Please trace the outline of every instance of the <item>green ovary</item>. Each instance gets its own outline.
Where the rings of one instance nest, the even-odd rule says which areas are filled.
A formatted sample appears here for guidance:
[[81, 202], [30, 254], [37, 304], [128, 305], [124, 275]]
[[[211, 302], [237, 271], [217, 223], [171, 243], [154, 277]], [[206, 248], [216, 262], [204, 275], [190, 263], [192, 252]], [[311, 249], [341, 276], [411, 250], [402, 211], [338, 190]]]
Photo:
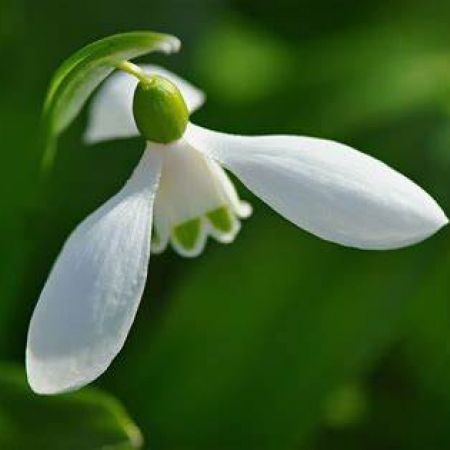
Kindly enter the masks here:
[[182, 96], [177, 87], [170, 81], [155, 75], [146, 81], [141, 81], [138, 85], [135, 90], [133, 101], [133, 113], [136, 125], [142, 136], [148, 141], [166, 144], [180, 139], [183, 135], [189, 119], [189, 112]]

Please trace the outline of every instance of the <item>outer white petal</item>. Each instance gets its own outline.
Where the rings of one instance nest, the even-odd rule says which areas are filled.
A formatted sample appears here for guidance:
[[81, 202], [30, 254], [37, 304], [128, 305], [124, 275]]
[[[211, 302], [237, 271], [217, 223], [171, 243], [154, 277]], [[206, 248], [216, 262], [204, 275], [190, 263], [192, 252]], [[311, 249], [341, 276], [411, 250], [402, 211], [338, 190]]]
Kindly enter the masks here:
[[160, 175], [162, 157], [157, 151], [147, 150], [132, 176], [122, 190], [80, 224], [69, 238], [57, 260], [42, 292], [32, 317], [28, 335], [26, 358], [28, 381], [36, 393], [53, 394], [76, 389], [92, 381], [104, 372], [123, 345], [136, 313], [146, 280], [150, 248], [153, 203]]
[[[91, 144], [106, 140], [131, 137], [140, 135], [133, 119], [132, 104], [134, 91], [138, 81], [130, 75], [122, 72], [114, 72], [103, 84], [96, 95], [92, 104], [89, 121], [84, 137], [85, 142]], [[179, 89], [191, 113], [204, 104], [205, 97], [203, 92], [178, 76], [158, 66], [150, 65], [140, 65], [146, 72], [161, 75], [174, 83]]]
[[353, 247], [364, 249], [390, 249], [411, 245], [428, 237], [448, 223], [448, 219], [434, 200], [423, 190], [409, 179], [377, 160], [345, 145], [330, 141], [306, 137], [280, 136], [242, 137], [215, 132], [190, 124], [184, 138], [194, 147], [201, 150], [221, 163], [234, 173], [247, 187], [278, 212], [298, 226], [324, 239]]

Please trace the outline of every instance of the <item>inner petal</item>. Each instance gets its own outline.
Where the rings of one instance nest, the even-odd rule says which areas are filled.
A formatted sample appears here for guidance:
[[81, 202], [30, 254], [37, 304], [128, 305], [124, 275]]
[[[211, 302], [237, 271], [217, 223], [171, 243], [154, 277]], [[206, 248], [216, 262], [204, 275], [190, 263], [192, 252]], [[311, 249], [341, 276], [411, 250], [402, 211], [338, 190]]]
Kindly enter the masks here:
[[225, 172], [217, 164], [182, 140], [166, 147], [160, 185], [155, 202], [155, 239], [152, 245], [152, 249], [155, 253], [159, 253], [165, 249], [169, 242], [176, 251], [183, 256], [192, 257], [199, 255], [205, 246], [208, 235], [223, 243], [228, 243], [234, 240], [240, 228], [239, 218], [247, 216], [249, 206], [240, 201], [232, 184]]

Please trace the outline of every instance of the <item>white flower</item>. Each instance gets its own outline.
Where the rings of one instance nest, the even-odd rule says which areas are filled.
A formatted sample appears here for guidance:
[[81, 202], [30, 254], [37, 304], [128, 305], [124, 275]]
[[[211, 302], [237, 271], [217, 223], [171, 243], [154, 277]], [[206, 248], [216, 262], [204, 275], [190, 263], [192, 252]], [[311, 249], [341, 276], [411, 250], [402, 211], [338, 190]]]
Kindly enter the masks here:
[[[233, 242], [240, 228], [240, 220], [250, 215], [251, 207], [239, 199], [235, 189], [223, 168], [230, 170], [250, 190], [292, 223], [326, 240], [361, 249], [393, 249], [414, 244], [428, 237], [448, 223], [447, 218], [435, 201], [423, 190], [410, 180], [376, 159], [336, 142], [300, 136], [273, 136], [245, 137], [214, 132], [189, 123], [179, 140], [165, 144], [148, 142], [141, 160], [124, 188], [78, 226], [66, 243], [47, 281], [33, 315], [28, 336], [27, 371], [30, 384], [37, 393], [52, 394], [76, 389], [92, 381], [104, 372], [123, 345], [135, 316], [144, 289], [150, 252], [159, 253], [166, 249], [168, 242], [182, 256], [195, 256], [201, 253], [209, 235], [221, 242]], [[116, 73], [105, 82], [93, 104], [91, 121], [84, 139], [90, 143], [111, 139], [139, 135], [132, 113], [132, 98], [137, 81], [124, 73]], [[191, 113], [203, 103], [203, 94], [188, 83], [160, 68], [148, 65], [145, 70], [162, 75], [178, 86]]]

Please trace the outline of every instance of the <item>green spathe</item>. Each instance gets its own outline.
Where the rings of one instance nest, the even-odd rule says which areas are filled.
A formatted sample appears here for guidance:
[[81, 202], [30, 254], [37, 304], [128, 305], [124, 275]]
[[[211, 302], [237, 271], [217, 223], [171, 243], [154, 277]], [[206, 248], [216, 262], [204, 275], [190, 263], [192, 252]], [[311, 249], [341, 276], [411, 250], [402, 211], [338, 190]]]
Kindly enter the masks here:
[[189, 112], [182, 96], [177, 87], [165, 78], [158, 76], [152, 76], [146, 81], [141, 81], [135, 90], [133, 104], [133, 111], [136, 124], [142, 136], [148, 141], [166, 144], [180, 139], [183, 135], [189, 119]]
[[122, 62], [144, 55], [153, 51], [160, 51], [167, 53], [178, 51], [181, 42], [174, 36], [158, 33], [143, 31], [137, 31], [110, 36], [90, 44], [75, 53], [70, 57], [59, 67], [51, 81], [45, 102], [42, 120], [42, 129], [44, 149], [42, 160], [42, 168], [46, 172], [52, 167], [55, 155], [57, 138], [74, 119], [97, 86]]

